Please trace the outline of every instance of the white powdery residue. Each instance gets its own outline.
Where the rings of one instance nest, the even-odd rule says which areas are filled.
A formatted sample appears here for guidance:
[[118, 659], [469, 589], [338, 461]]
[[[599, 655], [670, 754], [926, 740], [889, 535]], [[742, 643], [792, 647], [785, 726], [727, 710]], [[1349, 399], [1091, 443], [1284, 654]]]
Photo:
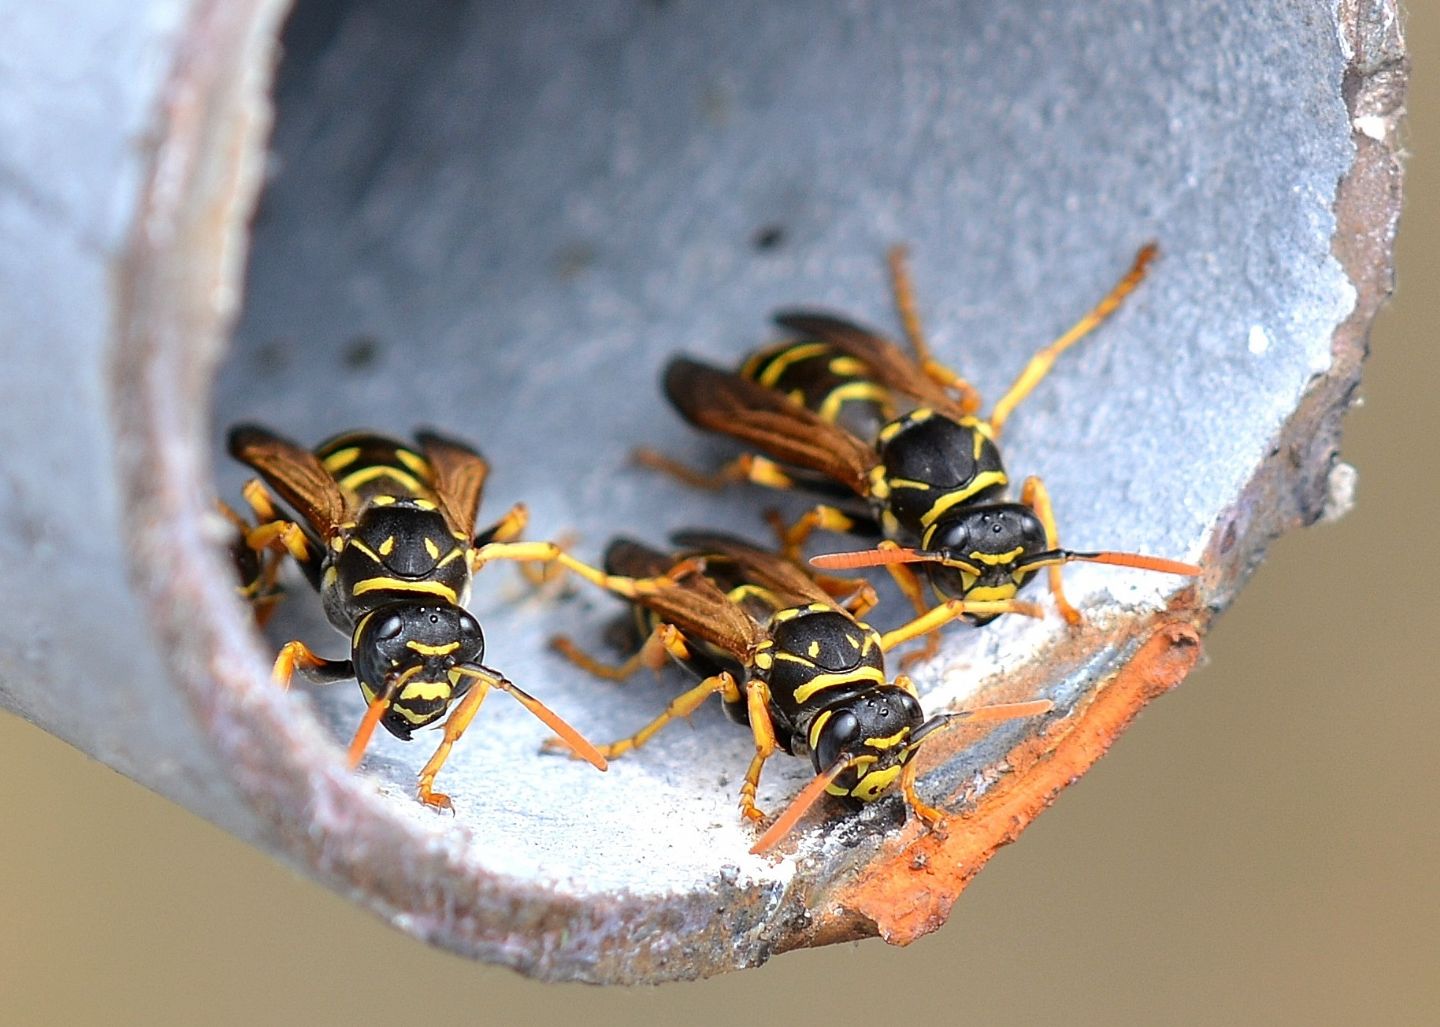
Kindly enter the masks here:
[[1272, 338], [1266, 329], [1258, 324], [1251, 327], [1248, 338], [1248, 347], [1250, 352], [1255, 355], [1261, 355], [1268, 351], [1272, 343]]
[[1363, 115], [1353, 119], [1352, 124], [1355, 130], [1376, 141], [1384, 141], [1387, 136], [1389, 127], [1388, 119], [1380, 115]]

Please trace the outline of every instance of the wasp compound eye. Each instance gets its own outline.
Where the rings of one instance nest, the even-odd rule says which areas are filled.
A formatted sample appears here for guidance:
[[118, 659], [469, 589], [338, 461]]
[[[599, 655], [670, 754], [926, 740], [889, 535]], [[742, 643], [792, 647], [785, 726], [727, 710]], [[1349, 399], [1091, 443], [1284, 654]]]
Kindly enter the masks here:
[[837, 761], [846, 748], [858, 739], [860, 732], [860, 722], [854, 714], [848, 711], [843, 711], [834, 715], [825, 725], [821, 733], [816, 752], [821, 767], [829, 767]]

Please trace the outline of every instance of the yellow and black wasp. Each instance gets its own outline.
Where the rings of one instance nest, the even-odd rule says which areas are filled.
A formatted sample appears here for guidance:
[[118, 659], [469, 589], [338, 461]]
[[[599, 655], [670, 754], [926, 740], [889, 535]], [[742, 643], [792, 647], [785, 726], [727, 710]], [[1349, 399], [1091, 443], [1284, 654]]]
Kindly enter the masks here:
[[905, 675], [887, 679], [883, 656], [893, 648], [962, 615], [993, 613], [995, 604], [952, 600], [883, 635], [860, 619], [876, 601], [869, 584], [813, 574], [790, 559], [726, 535], [688, 531], [674, 536], [677, 551], [668, 554], [623, 538], [612, 543], [603, 558], [606, 572], [634, 607], [644, 641], [634, 657], [615, 667], [602, 664], [560, 636], [551, 644], [578, 665], [602, 677], [620, 680], [644, 665], [658, 670], [669, 656], [702, 680], [634, 735], [599, 749], [609, 759], [644, 744], [669, 721], [690, 715], [712, 695], [720, 695], [729, 718], [750, 728], [756, 750], [741, 787], [740, 806], [745, 818], [765, 819], [755, 800], [763, 765], [778, 749], [812, 761], [817, 776], [753, 846], [756, 853], [775, 845], [823, 793], [836, 794], [854, 807], [880, 799], [897, 783], [911, 808], [932, 825], [944, 816], [916, 795], [914, 755], [924, 739], [946, 724], [1036, 715], [1050, 710], [1050, 701], [1003, 704], [925, 718], [913, 683]]
[[[491, 559], [557, 562], [605, 586], [607, 578], [547, 542], [515, 542], [527, 519], [520, 504], [488, 530], [472, 534], [489, 465], [470, 447], [432, 432], [419, 432], [416, 448], [375, 434], [347, 432], [310, 451], [263, 428], [244, 424], [229, 433], [229, 452], [262, 476], [246, 485], [245, 496], [261, 523], [247, 532], [247, 543], [258, 553], [278, 546], [291, 555], [320, 595], [329, 621], [352, 640], [349, 660], [320, 658], [299, 640], [284, 644], [275, 662], [274, 678], [286, 688], [297, 668], [319, 683], [356, 679], [369, 707], [349, 749], [350, 765], [357, 766], [378, 723], [403, 740], [448, 714], [438, 749], [419, 775], [418, 798], [436, 808], [450, 808], [450, 799], [433, 788], [436, 775], [492, 687], [509, 693], [553, 730], [578, 755], [604, 771], [606, 762], [590, 743], [543, 704], [482, 663], [485, 641], [479, 623], [465, 609], [473, 573]], [[266, 484], [299, 516], [291, 521], [278, 512]]]
[[[1026, 478], [1019, 502], [1005, 501], [1009, 481], [996, 443], [1009, 416], [1049, 371], [1060, 354], [1099, 325], [1142, 280], [1157, 247], [1142, 247], [1125, 277], [1074, 326], [1033, 356], [987, 418], [978, 415], [981, 401], [974, 387], [933, 358], [921, 330], [902, 248], [892, 249], [890, 265], [897, 303], [915, 358], [877, 333], [828, 314], [797, 311], [779, 313], [774, 321], [792, 337], [750, 356], [735, 373], [682, 356], [669, 363], [664, 376], [665, 393], [681, 415], [697, 427], [730, 436], [765, 455], [746, 453], [713, 474], [701, 474], [651, 451], [640, 451], [640, 461], [707, 488], [745, 480], [776, 488], [800, 488], [819, 493], [825, 501], [779, 533], [792, 556], [815, 528], [884, 537], [877, 550], [815, 557], [815, 565], [833, 570], [885, 564], [919, 613], [930, 607], [917, 576], [906, 564], [922, 563], [937, 598], [986, 599], [1001, 613], [1026, 609], [1013, 597], [1038, 570], [1049, 567], [1049, 585], [1063, 616], [1074, 625], [1081, 617], [1064, 595], [1059, 567], [1070, 561], [1090, 561], [1185, 575], [1200, 573], [1195, 565], [1137, 554], [1062, 550], [1049, 497], [1039, 477]], [[982, 624], [999, 614], [967, 616], [972, 623]]]

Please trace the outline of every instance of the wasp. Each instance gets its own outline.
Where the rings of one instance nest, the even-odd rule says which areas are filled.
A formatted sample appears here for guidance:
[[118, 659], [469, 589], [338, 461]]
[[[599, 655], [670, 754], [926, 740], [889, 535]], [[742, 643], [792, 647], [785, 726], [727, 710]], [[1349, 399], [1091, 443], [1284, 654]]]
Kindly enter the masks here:
[[[891, 286], [914, 356], [876, 332], [831, 315], [809, 311], [783, 311], [773, 319], [790, 337], [747, 358], [735, 373], [683, 356], [671, 361], [664, 374], [664, 392], [680, 414], [696, 427], [727, 435], [753, 448], [712, 474], [699, 473], [653, 451], [641, 450], [639, 460], [698, 486], [716, 488], [738, 481], [818, 493], [824, 501], [789, 526], [776, 525], [787, 553], [794, 555], [815, 528], [885, 539], [874, 551], [816, 556], [814, 564], [830, 570], [885, 565], [919, 614], [930, 608], [921, 581], [908, 564], [922, 565], [935, 596], [995, 602], [996, 614], [968, 614], [966, 620], [980, 625], [1005, 612], [1027, 612], [1014, 596], [1032, 575], [1048, 567], [1050, 588], [1060, 612], [1072, 626], [1082, 619], [1064, 595], [1060, 571], [1065, 562], [1088, 561], [1184, 575], [1199, 574], [1197, 565], [1138, 554], [1061, 549], [1049, 495], [1039, 476], [1025, 479], [1018, 503], [1005, 500], [1010, 483], [997, 446], [1004, 426], [1016, 406], [1044, 379], [1061, 353], [1099, 326], [1141, 282], [1158, 249], [1151, 243], [1140, 250], [1128, 272], [1108, 294], [1067, 331], [1033, 356], [987, 417], [979, 414], [981, 399], [975, 387], [934, 358], [923, 334], [902, 247], [890, 251]], [[933, 654], [939, 636], [931, 635], [925, 654]]]
[[[229, 452], [261, 475], [245, 486], [244, 496], [261, 523], [246, 532], [246, 543], [257, 552], [276, 547], [291, 555], [319, 595], [330, 623], [351, 639], [350, 659], [321, 658], [299, 640], [285, 643], [274, 662], [274, 680], [287, 689], [296, 669], [320, 684], [355, 679], [369, 707], [347, 751], [351, 767], [357, 767], [378, 723], [404, 741], [416, 730], [445, 719], [441, 743], [418, 777], [418, 799], [431, 807], [450, 809], [450, 798], [434, 789], [436, 775], [492, 688], [510, 694], [550, 728], [576, 754], [604, 771], [607, 762], [587, 740], [538, 700], [483, 663], [485, 640], [479, 623], [465, 608], [474, 572], [495, 559], [560, 564], [605, 586], [607, 577], [569, 556], [552, 542], [517, 542], [528, 516], [519, 503], [494, 525], [475, 535], [474, 528], [489, 467], [481, 455], [464, 444], [427, 430], [417, 433], [417, 447], [364, 431], [341, 434], [310, 451], [259, 426], [241, 425], [230, 431]], [[270, 489], [298, 516], [292, 519], [280, 515]]]
[[582, 668], [604, 678], [621, 680], [643, 666], [658, 670], [671, 658], [701, 680], [634, 735], [599, 748], [606, 758], [616, 758], [644, 744], [667, 723], [695, 712], [712, 695], [719, 695], [731, 720], [749, 727], [756, 748], [739, 793], [742, 816], [755, 821], [766, 819], [755, 800], [763, 766], [777, 750], [811, 760], [817, 776], [757, 841], [751, 851], [762, 852], [776, 844], [822, 794], [831, 793], [856, 808], [885, 796], [897, 783], [910, 808], [932, 826], [943, 820], [943, 812], [923, 802], [916, 792], [916, 753], [922, 742], [947, 725], [1036, 715], [1050, 710], [1050, 701], [1003, 704], [925, 718], [914, 683], [904, 674], [888, 679], [883, 662], [888, 651], [961, 615], [993, 613], [994, 603], [952, 600], [883, 635], [861, 619], [876, 601], [868, 583], [812, 574], [791, 559], [723, 534], [691, 531], [674, 535], [675, 552], [667, 553], [624, 538], [614, 541], [604, 555], [604, 569], [633, 605], [644, 642], [630, 659], [614, 667], [594, 659], [561, 635], [551, 645]]

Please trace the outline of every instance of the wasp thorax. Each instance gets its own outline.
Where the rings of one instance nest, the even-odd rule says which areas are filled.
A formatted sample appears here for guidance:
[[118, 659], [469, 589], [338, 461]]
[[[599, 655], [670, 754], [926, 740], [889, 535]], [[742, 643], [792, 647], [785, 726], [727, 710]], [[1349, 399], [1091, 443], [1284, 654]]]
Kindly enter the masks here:
[[824, 672], [843, 672], [856, 669], [871, 662], [866, 631], [850, 618], [829, 608], [803, 610], [788, 618], [778, 618], [771, 627], [775, 650], [803, 658], [806, 663]]

